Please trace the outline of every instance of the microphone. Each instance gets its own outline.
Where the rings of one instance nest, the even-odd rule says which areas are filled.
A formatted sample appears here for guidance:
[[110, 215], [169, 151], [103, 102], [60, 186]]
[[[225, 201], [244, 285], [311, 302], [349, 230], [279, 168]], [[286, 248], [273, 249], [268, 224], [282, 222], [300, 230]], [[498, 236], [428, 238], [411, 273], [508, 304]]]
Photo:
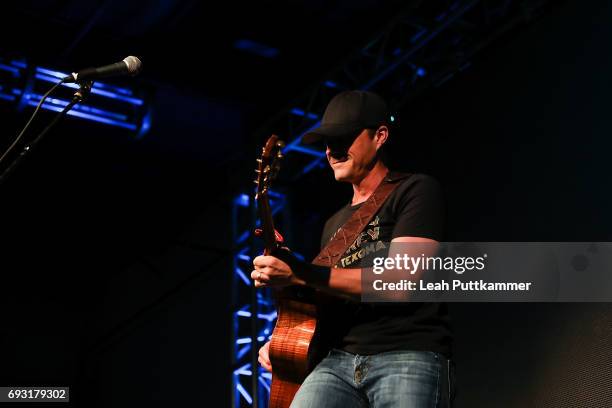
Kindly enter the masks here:
[[136, 56], [128, 56], [123, 60], [116, 63], [95, 68], [87, 68], [71, 74], [63, 79], [62, 82], [67, 83], [89, 80], [95, 80], [101, 78], [113, 77], [126, 75], [133, 76], [137, 75], [142, 70], [142, 62]]

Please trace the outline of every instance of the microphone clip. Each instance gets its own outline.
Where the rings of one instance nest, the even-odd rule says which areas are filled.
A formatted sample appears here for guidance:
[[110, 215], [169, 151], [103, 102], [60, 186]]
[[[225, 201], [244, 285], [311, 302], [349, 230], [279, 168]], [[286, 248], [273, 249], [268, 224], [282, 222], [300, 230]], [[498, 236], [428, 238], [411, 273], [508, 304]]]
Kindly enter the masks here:
[[79, 87], [75, 92], [73, 96], [73, 102], [75, 103], [79, 103], [83, 101], [88, 97], [91, 92], [91, 89], [93, 85], [94, 81], [88, 80], [84, 80], [80, 81], [76, 81], [79, 86]]

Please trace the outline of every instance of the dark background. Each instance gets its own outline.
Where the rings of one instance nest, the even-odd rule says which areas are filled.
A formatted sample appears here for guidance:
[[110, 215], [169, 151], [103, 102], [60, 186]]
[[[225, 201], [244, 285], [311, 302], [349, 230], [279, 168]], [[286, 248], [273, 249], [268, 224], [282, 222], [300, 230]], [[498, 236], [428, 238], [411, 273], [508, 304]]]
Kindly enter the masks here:
[[[146, 69], [137, 84], [153, 94], [154, 117], [151, 130], [141, 141], [124, 131], [72, 118], [61, 123], [1, 189], [0, 372], [0, 385], [71, 385], [74, 406], [228, 406], [230, 399], [231, 249], [231, 200], [249, 186], [256, 146], [264, 140], [254, 131], [302, 90], [363, 43], [401, 8], [400, 2], [305, 2], [211, 5], [194, 2], [21, 2], [8, 5], [3, 16], [12, 24], [4, 26], [1, 49], [4, 56], [25, 56], [32, 63], [66, 70], [109, 63], [130, 54], [142, 55]], [[608, 100], [612, 62], [612, 8], [606, 1], [560, 1], [532, 23], [508, 33], [475, 57], [470, 68], [442, 86], [428, 90], [401, 110], [390, 160], [398, 168], [434, 174], [444, 186], [448, 210], [448, 241], [609, 241], [612, 199], [609, 180], [612, 124]], [[612, 403], [610, 374], [612, 311], [608, 304], [453, 304], [451, 310], [455, 323], [459, 407], [609, 407]], [[333, 184], [330, 170], [315, 170], [298, 183], [278, 187], [289, 194], [291, 246], [308, 255], [314, 253], [322, 221], [350, 197], [350, 188]], [[0, 105], [0, 145], [5, 148], [25, 122], [31, 110], [19, 113], [8, 103]], [[238, 38], [252, 38], [281, 50], [277, 59], [267, 59], [234, 50], [231, 45]], [[87, 21], [99, 14], [94, 27], [85, 31]], [[48, 122], [52, 116], [45, 111], [38, 123]]]

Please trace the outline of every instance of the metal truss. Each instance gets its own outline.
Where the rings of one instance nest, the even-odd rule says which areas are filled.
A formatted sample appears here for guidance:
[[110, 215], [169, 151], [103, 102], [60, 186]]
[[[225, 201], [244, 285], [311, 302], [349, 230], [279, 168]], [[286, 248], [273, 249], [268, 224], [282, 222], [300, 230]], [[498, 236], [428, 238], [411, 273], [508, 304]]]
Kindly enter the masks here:
[[[66, 114], [86, 120], [126, 129], [133, 132], [138, 138], [143, 137], [150, 128], [151, 115], [145, 99], [137, 94], [133, 89], [114, 86], [105, 83], [95, 82], [92, 88], [90, 98], [84, 103], [78, 104]], [[66, 73], [42, 67], [28, 65], [25, 61], [0, 59], [0, 100], [14, 103], [17, 110], [23, 110], [27, 107], [35, 107], [39, 102], [42, 96], [51, 86], [67, 76]], [[68, 83], [62, 85], [58, 90], [59, 96], [53, 95], [42, 105], [42, 109], [60, 112], [68, 103], [74, 90], [78, 88], [78, 84]]]
[[[232, 344], [232, 407], [248, 407], [252, 406], [265, 407], [267, 403], [271, 380], [271, 374], [267, 372], [257, 364], [256, 354], [260, 347], [270, 339], [276, 319], [276, 312], [270, 289], [255, 290], [251, 283], [250, 274], [253, 268], [252, 262], [255, 252], [255, 243], [252, 239], [252, 231], [258, 225], [254, 220], [254, 199], [253, 195], [242, 194], [234, 199], [232, 211], [234, 248], [233, 261], [233, 290], [232, 297], [234, 306], [232, 320], [233, 339]], [[285, 208], [285, 196], [269, 190], [269, 198], [272, 214], [276, 215]], [[253, 378], [253, 366], [257, 371], [257, 376]]]
[[[476, 0], [462, 0], [451, 2], [417, 2], [400, 14], [382, 31], [357, 52], [328, 74], [315, 86], [279, 113], [260, 129], [258, 135], [276, 134], [289, 141], [283, 152], [288, 158], [281, 173], [285, 182], [290, 182], [323, 165], [325, 156], [323, 152], [301, 143], [302, 135], [318, 126], [327, 103], [337, 92], [350, 89], [373, 90], [384, 96], [391, 104], [390, 122], [396, 121], [396, 114], [402, 106], [428, 88], [439, 86], [470, 66], [473, 56], [501, 35], [521, 24], [526, 23], [541, 13], [548, 1]], [[250, 232], [247, 228], [243, 235], [237, 235], [235, 279], [234, 358], [236, 363], [243, 361], [234, 371], [234, 392], [233, 407], [246, 407], [254, 405], [252, 395], [258, 395], [257, 407], [266, 407], [269, 376], [258, 369], [258, 381], [250, 381], [252, 387], [248, 392], [244, 385], [251, 374], [251, 363], [254, 359], [242, 360], [249, 351], [248, 331], [252, 326], [247, 320], [251, 315], [246, 296], [238, 293], [243, 286], [250, 286], [248, 274], [237, 266], [252, 259], [248, 249], [240, 244], [246, 241]], [[268, 292], [260, 292], [257, 299], [260, 310], [256, 320], [262, 323], [263, 332], [259, 329], [250, 335], [265, 340], [273, 328], [275, 315]], [[236, 200], [235, 207], [240, 200], [248, 208], [249, 196], [241, 195]], [[244, 226], [238, 218], [234, 217], [235, 225]], [[244, 342], [242, 348], [237, 344], [242, 338]], [[250, 265], [245, 265], [246, 271], [251, 271]], [[249, 219], [247, 225], [253, 225], [253, 220]]]

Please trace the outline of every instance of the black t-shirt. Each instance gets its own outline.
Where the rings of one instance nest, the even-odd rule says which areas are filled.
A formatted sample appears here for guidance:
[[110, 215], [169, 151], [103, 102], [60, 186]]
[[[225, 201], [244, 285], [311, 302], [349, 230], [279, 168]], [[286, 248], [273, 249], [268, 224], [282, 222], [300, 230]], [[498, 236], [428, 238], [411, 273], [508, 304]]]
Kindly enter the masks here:
[[[321, 334], [328, 345], [356, 354], [369, 355], [392, 350], [421, 350], [439, 352], [450, 358], [452, 337], [447, 307], [445, 303], [393, 303], [363, 304], [336, 298], [319, 305]], [[424, 237], [442, 241], [444, 224], [444, 208], [440, 186], [433, 178], [420, 174], [411, 174], [395, 189], [365, 229], [337, 263], [337, 268], [358, 268], [363, 254], [378, 250], [385, 251], [384, 244], [397, 237], [408, 236]], [[323, 247], [361, 204], [353, 206], [349, 203], [342, 208], [327, 221], [323, 230], [321, 246]]]

